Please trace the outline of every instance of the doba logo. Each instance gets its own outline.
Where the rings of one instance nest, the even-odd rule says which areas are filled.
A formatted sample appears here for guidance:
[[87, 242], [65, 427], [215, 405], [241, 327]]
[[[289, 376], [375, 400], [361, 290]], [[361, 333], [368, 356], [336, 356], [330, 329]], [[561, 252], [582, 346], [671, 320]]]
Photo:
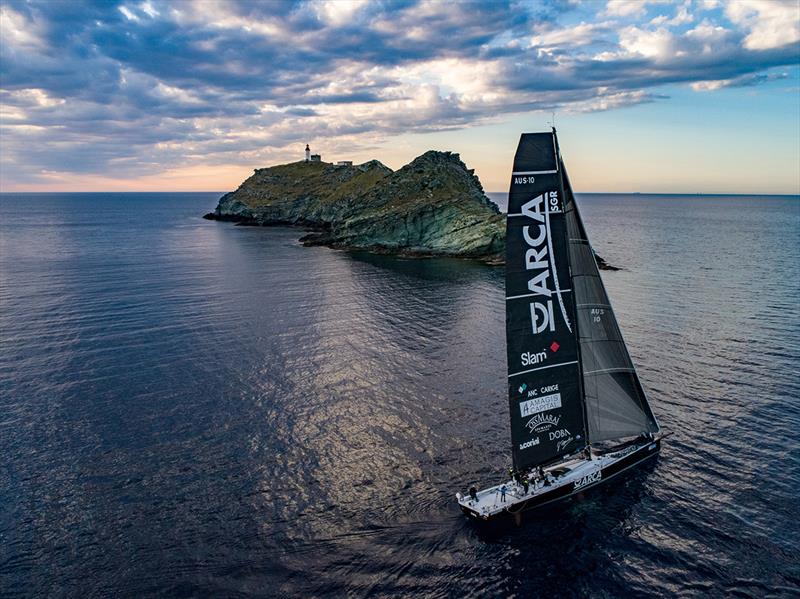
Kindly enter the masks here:
[[549, 433], [549, 441], [557, 441], [556, 446], [557, 451], [560, 452], [564, 450], [573, 440], [573, 437], [570, 431], [566, 429], [560, 429]]
[[574, 483], [574, 490], [577, 490], [586, 486], [600, 481], [602, 477], [602, 472], [599, 470], [595, 472], [586, 475]]

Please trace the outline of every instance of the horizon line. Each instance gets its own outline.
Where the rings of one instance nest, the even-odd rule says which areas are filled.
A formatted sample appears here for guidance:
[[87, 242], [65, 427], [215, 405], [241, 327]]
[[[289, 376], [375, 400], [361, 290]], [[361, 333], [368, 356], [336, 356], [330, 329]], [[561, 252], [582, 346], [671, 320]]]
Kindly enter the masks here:
[[[660, 196], [724, 196], [747, 197], [753, 196], [776, 197], [800, 197], [800, 190], [795, 193], [739, 193], [717, 192], [669, 192], [627, 191], [623, 192], [607, 191], [574, 191], [575, 194], [590, 195], [637, 195]], [[218, 190], [131, 190], [126, 191], [114, 190], [70, 190], [66, 191], [0, 191], [0, 195], [23, 194], [35, 195], [56, 194], [148, 194], [171, 193], [218, 193], [223, 194], [232, 193], [232, 191]], [[508, 194], [508, 191], [484, 191], [484, 194]]]

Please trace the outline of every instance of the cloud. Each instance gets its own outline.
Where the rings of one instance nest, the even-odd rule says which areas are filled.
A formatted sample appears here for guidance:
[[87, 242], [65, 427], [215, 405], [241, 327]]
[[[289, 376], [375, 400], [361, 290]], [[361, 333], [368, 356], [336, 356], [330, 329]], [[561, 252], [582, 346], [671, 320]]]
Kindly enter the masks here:
[[671, 0], [608, 0], [605, 11], [603, 12], [604, 16], [619, 17], [641, 17], [645, 15], [649, 4], [666, 4]]
[[605, 15], [626, 17], [633, 16], [642, 16], [645, 12], [645, 3], [640, 0], [608, 0], [605, 11]]
[[315, 11], [321, 20], [335, 27], [339, 27], [352, 21], [367, 4], [367, 0], [321, 0], [317, 2], [310, 3], [310, 7]]
[[654, 30], [642, 29], [632, 26], [624, 29], [620, 32], [620, 46], [623, 51], [622, 55], [634, 55], [653, 59], [657, 61], [669, 59], [677, 55], [675, 35], [670, 31], [662, 27]]
[[696, 82], [691, 84], [691, 88], [696, 91], [714, 91], [728, 87], [749, 87], [756, 86], [771, 81], [787, 79], [789, 75], [785, 72], [777, 72], [779, 73], [759, 74], [751, 74], [729, 79]]
[[751, 50], [760, 50], [774, 48], [797, 42], [800, 38], [800, 4], [795, 0], [739, 0], [726, 4], [725, 13], [733, 23], [743, 25], [750, 31], [744, 41], [745, 47]]
[[3, 176], [16, 182], [44, 180], [65, 172], [104, 174], [110, 170], [132, 177], [201, 164], [252, 165], [292, 156], [295, 145], [317, 139], [354, 150], [375, 145], [398, 134], [456, 129], [491, 122], [509, 114], [530, 111], [599, 111], [664, 100], [663, 84], [686, 84], [698, 92], [774, 81], [774, 68], [797, 64], [800, 36], [792, 3], [760, 3], [750, 0], [726, 5], [648, 2], [575, 3], [558, 0], [528, 4], [506, 1], [453, 5], [431, 0], [410, 0], [255, 3], [244, 0], [206, 0], [196, 3], [176, 3], [159, 0], [55, 3], [44, 0], [12, 0], [0, 6], [0, 57], [3, 75], [0, 96], [0, 158]]
[[588, 45], [596, 42], [605, 35], [609, 34], [611, 30], [608, 22], [592, 23], [581, 22], [580, 24], [569, 27], [558, 27], [550, 25], [532, 37], [530, 43], [531, 47], [560, 47], [565, 45], [569, 45], [574, 47]]
[[26, 50], [41, 49], [44, 45], [43, 39], [44, 33], [41, 23], [27, 17], [23, 14], [14, 10], [10, 6], [2, 5], [0, 9], [0, 30], [2, 34], [0, 38], [0, 45], [3, 51]]
[[678, 8], [674, 17], [670, 18], [665, 15], [660, 15], [654, 18], [650, 22], [650, 24], [656, 26], [664, 25], [677, 26], [693, 22], [694, 20], [694, 15], [690, 13], [691, 4], [691, 0], [685, 0]]

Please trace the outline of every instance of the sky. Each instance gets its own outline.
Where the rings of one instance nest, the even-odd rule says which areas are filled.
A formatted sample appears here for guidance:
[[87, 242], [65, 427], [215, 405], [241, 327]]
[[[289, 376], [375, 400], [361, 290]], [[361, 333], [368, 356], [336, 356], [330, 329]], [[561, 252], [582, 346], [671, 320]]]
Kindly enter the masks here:
[[160, 1], [2, 0], [0, 7], [0, 191], [231, 191], [256, 168], [302, 159], [306, 142], [327, 161], [377, 159], [396, 169], [429, 149], [457, 151], [489, 191], [507, 191], [519, 133], [547, 130], [555, 118], [564, 159], [576, 192], [609, 192], [800, 194], [800, 2], [796, 0], [555, 0], [458, 3], [423, 0], [256, 2], [241, 0]]

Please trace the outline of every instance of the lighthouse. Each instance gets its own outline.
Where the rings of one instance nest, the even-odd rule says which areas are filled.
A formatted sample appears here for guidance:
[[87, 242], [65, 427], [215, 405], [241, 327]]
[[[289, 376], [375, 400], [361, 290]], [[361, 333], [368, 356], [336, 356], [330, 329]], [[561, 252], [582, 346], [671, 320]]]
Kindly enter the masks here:
[[305, 150], [305, 162], [309, 162], [310, 160], [310, 148], [308, 144], [307, 143]]

